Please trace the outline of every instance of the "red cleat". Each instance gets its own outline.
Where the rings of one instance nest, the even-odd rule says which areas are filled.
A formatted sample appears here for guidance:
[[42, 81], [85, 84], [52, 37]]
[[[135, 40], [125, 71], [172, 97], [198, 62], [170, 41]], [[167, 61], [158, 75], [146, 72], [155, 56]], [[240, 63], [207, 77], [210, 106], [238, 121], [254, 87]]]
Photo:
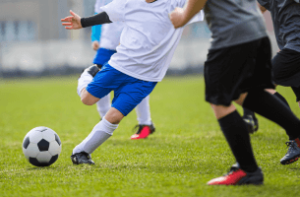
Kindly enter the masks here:
[[155, 131], [155, 126], [154, 128], [153, 124], [149, 125], [138, 125], [134, 128], [138, 127], [139, 128], [136, 134], [132, 135], [131, 138], [132, 140], [139, 139], [144, 139], [146, 138]]
[[230, 172], [227, 175], [213, 179], [206, 184], [211, 185], [240, 185], [249, 184], [258, 185], [263, 184], [263, 174], [260, 168], [258, 168], [255, 172], [251, 173], [248, 173], [239, 168], [237, 165], [233, 165], [231, 168]]

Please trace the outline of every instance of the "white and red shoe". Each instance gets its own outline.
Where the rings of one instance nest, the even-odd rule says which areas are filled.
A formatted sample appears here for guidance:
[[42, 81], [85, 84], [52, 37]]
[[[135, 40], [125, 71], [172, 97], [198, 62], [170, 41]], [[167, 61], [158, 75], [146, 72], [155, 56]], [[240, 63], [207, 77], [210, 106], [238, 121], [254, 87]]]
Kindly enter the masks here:
[[211, 185], [247, 185], [245, 184], [259, 185], [263, 184], [263, 174], [260, 168], [259, 168], [254, 172], [250, 173], [246, 172], [239, 168], [240, 167], [236, 164], [232, 166], [229, 173], [221, 177], [220, 177], [213, 179], [206, 184]]
[[148, 136], [154, 132], [155, 132], [155, 128], [153, 124], [149, 125], [135, 125], [137, 126], [133, 129], [138, 128], [137, 132], [135, 133], [137, 134], [132, 135], [131, 138], [133, 140], [140, 139], [144, 139], [148, 137]]

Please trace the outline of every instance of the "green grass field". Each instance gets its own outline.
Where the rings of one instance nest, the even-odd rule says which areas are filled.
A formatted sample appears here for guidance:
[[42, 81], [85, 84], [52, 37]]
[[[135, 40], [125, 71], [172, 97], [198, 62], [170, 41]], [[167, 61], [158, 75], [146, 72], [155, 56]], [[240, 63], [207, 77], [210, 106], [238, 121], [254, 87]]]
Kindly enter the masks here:
[[[229, 167], [235, 162], [232, 155], [208, 103], [204, 102], [204, 82], [202, 77], [169, 77], [157, 85], [150, 98], [152, 115], [157, 131], [146, 140], [131, 141], [130, 137], [133, 133], [132, 128], [137, 124], [135, 111], [123, 120], [111, 138], [92, 154], [96, 166], [73, 166], [70, 157], [73, 148], [87, 136], [99, 119], [95, 106], [84, 106], [76, 94], [77, 76], [39, 79], [5, 80], [0, 81], [0, 196], [148, 196], [238, 196], [296, 196], [300, 187], [300, 162], [283, 167], [279, 162], [280, 158], [286, 153], [287, 149], [284, 143], [288, 140], [284, 131], [276, 125], [260, 117], [260, 130], [251, 137], [256, 158], [265, 175], [265, 182], [263, 186], [207, 186], [206, 181], [226, 173]], [[62, 142], [62, 152], [57, 162], [49, 167], [41, 168], [33, 167], [25, 158], [22, 151], [22, 142], [25, 135], [28, 131], [37, 126], [46, 126], [51, 128], [59, 134]], [[295, 101], [295, 97], [289, 88], [278, 88], [279, 92], [286, 97], [294, 112], [300, 117], [300, 111]]]

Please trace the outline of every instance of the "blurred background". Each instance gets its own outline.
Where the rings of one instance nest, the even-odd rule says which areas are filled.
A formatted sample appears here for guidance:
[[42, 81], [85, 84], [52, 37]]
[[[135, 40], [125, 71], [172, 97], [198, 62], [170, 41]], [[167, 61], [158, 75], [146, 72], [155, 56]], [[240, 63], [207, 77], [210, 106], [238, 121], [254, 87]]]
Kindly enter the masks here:
[[[91, 47], [91, 29], [87, 28], [79, 31], [67, 31], [61, 25], [60, 19], [68, 15], [70, 9], [82, 16], [93, 16], [95, 0], [0, 0], [0, 78], [32, 76], [63, 75], [78, 73], [83, 69], [91, 65], [95, 54]], [[177, 49], [169, 69], [168, 74], [177, 75], [195, 73], [201, 73], [209, 45], [210, 32], [205, 22], [201, 22], [186, 27], [180, 43]], [[265, 13], [265, 17], [267, 26], [273, 45], [273, 54], [278, 51], [274, 36], [271, 19], [269, 13]]]

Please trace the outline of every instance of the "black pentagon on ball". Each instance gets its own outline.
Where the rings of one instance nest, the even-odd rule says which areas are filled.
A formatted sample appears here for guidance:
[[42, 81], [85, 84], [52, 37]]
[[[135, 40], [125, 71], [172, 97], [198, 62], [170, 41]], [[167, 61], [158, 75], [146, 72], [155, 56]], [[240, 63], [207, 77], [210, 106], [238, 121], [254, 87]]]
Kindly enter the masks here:
[[55, 155], [54, 157], [53, 155], [49, 162], [44, 163], [40, 163], [36, 158], [31, 158], [30, 156], [29, 161], [30, 163], [35, 166], [40, 167], [50, 166], [52, 164], [58, 159], [58, 155]]
[[40, 167], [49, 166], [49, 164], [47, 163], [41, 163], [35, 158], [31, 158], [30, 156], [29, 161], [32, 165]]
[[55, 135], [55, 140], [60, 146], [61, 144], [61, 143], [60, 139], [57, 134], [53, 134]]
[[54, 163], [58, 158], [58, 155], [55, 155], [54, 157], [53, 155], [48, 164], [50, 165]]
[[47, 141], [43, 139], [37, 144], [37, 145], [40, 151], [48, 151], [50, 143]]
[[26, 137], [26, 138], [23, 143], [23, 146], [26, 150], [29, 145], [30, 143], [29, 137]]

